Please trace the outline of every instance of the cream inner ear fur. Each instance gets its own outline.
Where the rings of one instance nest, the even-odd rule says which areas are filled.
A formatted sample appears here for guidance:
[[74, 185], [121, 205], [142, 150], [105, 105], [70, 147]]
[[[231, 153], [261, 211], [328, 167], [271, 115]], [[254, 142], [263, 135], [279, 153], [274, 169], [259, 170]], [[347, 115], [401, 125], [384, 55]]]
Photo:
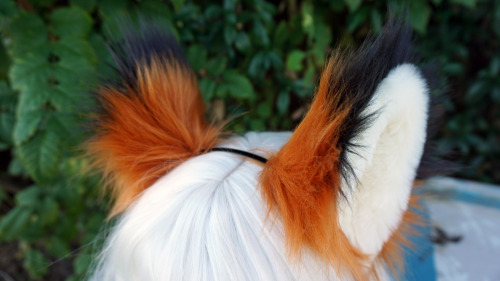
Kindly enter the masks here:
[[348, 158], [355, 170], [358, 182], [351, 181], [354, 185], [351, 193], [347, 193], [347, 202], [344, 197], [339, 199], [339, 222], [342, 229], [352, 244], [365, 253], [374, 257], [381, 251], [382, 247], [399, 224], [403, 214], [407, 208], [412, 185], [423, 151], [426, 138], [427, 115], [429, 98], [429, 91], [425, 81], [416, 66], [409, 64], [402, 64], [392, 70], [377, 88], [371, 103], [363, 114], [369, 114], [376, 112], [373, 122], [354, 142], [362, 147], [356, 147], [355, 153], [349, 153]]

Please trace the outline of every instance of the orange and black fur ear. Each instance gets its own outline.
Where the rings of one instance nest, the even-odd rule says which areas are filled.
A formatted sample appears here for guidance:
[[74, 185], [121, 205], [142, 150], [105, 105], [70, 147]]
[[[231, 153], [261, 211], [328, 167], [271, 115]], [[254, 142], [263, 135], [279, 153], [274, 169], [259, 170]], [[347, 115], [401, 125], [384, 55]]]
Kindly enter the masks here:
[[163, 31], [158, 27], [151, 24], [142, 24], [140, 30], [132, 28], [125, 28], [123, 40], [112, 44], [110, 50], [114, 63], [114, 76], [102, 83], [96, 90], [97, 99], [102, 109], [93, 117], [95, 134], [85, 145], [94, 166], [101, 170], [115, 197], [112, 216], [124, 210], [139, 193], [151, 185], [160, 177], [184, 161], [212, 147], [219, 138], [220, 126], [214, 126], [205, 120], [205, 107], [197, 83], [196, 78], [173, 35]]
[[[374, 270], [370, 268], [375, 254], [384, 243], [383, 239], [377, 242], [377, 246], [368, 245], [366, 249], [378, 249], [373, 252], [362, 251], [357, 243], [356, 230], [349, 231], [350, 220], [345, 218], [342, 226], [341, 217], [355, 218], [358, 214], [347, 216], [351, 204], [353, 209], [364, 207], [356, 196], [359, 189], [368, 188], [370, 170], [377, 170], [377, 164], [382, 166], [386, 163], [377, 163], [382, 154], [390, 150], [392, 143], [391, 134], [395, 134], [397, 140], [406, 135], [391, 131], [398, 126], [405, 128], [406, 124], [399, 124], [398, 113], [411, 128], [411, 118], [404, 110], [413, 106], [407, 102], [415, 99], [419, 102], [417, 128], [408, 136], [415, 144], [411, 146], [412, 153], [401, 161], [408, 166], [401, 181], [410, 183], [415, 176], [425, 138], [428, 89], [425, 80], [414, 65], [417, 59], [413, 52], [411, 44], [411, 30], [402, 23], [390, 20], [376, 39], [367, 40], [356, 53], [339, 51], [330, 58], [323, 72], [318, 89], [310, 110], [293, 134], [289, 142], [275, 155], [270, 158], [260, 177], [262, 193], [271, 213], [276, 215], [282, 220], [288, 245], [292, 254], [299, 255], [304, 246], [332, 265], [339, 276], [350, 276], [357, 280], [367, 280]], [[405, 209], [398, 207], [394, 209], [395, 217], [401, 218]], [[407, 206], [409, 195], [401, 195], [401, 206]], [[407, 79], [415, 89], [406, 90], [404, 83]], [[410, 184], [404, 184], [400, 189], [411, 190]], [[385, 146], [382, 153], [378, 151], [380, 146]], [[391, 224], [386, 231], [395, 230]], [[391, 157], [399, 157], [396, 151]], [[401, 76], [405, 81], [397, 81]], [[394, 169], [393, 174], [400, 173]], [[399, 149], [395, 144], [394, 151]], [[397, 189], [398, 183], [392, 186]]]

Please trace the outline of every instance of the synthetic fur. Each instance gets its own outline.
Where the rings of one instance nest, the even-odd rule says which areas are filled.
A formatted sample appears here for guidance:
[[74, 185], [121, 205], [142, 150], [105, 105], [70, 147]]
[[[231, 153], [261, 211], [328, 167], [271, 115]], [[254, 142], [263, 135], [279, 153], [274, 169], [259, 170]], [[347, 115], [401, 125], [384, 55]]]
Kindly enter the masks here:
[[338, 223], [338, 204], [343, 193], [346, 198], [358, 177], [355, 170], [348, 158], [349, 154], [355, 154], [360, 145], [354, 141], [369, 126], [378, 113], [363, 114], [372, 100], [376, 88], [392, 69], [399, 65], [416, 62], [416, 58], [411, 48], [411, 30], [400, 22], [389, 21], [378, 38], [365, 41], [360, 50], [354, 53], [339, 52], [330, 59], [322, 75], [318, 89], [310, 110], [292, 136], [289, 142], [275, 155], [270, 158], [260, 178], [263, 197], [266, 201], [270, 212], [275, 213], [282, 219], [288, 245], [292, 254], [299, 257], [302, 248], [307, 247], [319, 256], [332, 264], [340, 275], [352, 275], [357, 280], [367, 280], [369, 258], [350, 243]]
[[[290, 266], [285, 249], [301, 256], [295, 256], [297, 263], [302, 259], [319, 267], [333, 265], [333, 271], [342, 281], [352, 277], [358, 280], [368, 279], [370, 273], [377, 274], [370, 264], [374, 257], [365, 255], [336, 221], [342, 215], [340, 203], [352, 200], [362, 175], [350, 156], [362, 153], [364, 144], [356, 140], [385, 112], [384, 108], [374, 111], [367, 110], [373, 101], [376, 90], [390, 72], [399, 65], [416, 61], [411, 51], [409, 31], [399, 23], [389, 23], [379, 39], [365, 43], [359, 52], [351, 55], [339, 53], [330, 60], [323, 74], [316, 98], [310, 111], [291, 139], [264, 169], [260, 182], [265, 202], [253, 203], [256, 209], [266, 206], [272, 212], [277, 211], [279, 220], [283, 222], [287, 247], [279, 247], [281, 258]], [[103, 168], [110, 181], [117, 185], [118, 198], [115, 213], [126, 207], [137, 194], [188, 158], [202, 161], [204, 157], [192, 157], [213, 146], [219, 136], [218, 127], [210, 126], [203, 118], [203, 108], [194, 77], [171, 36], [158, 41], [157, 31], [144, 29], [141, 35], [135, 34], [131, 42], [114, 48], [114, 54], [120, 79], [109, 82], [98, 91], [104, 106], [103, 113], [96, 118], [102, 129], [88, 144], [96, 165]], [[123, 223], [135, 216], [134, 223], [127, 226], [128, 232], [119, 226], [102, 255], [110, 260], [101, 268], [117, 272], [126, 278], [132, 278], [126, 272], [136, 269], [156, 280], [162, 275], [169, 252], [158, 246], [170, 232], [163, 219], [173, 219], [178, 227], [192, 225], [199, 230], [206, 225], [194, 223], [194, 218], [205, 218], [190, 190], [179, 199], [176, 192], [183, 188], [193, 190], [195, 185], [181, 187], [180, 183], [190, 174], [190, 168], [183, 168], [184, 176], [155, 185], [154, 191], [164, 190], [169, 195], [157, 197], [158, 193], [148, 192], [123, 217]], [[227, 200], [219, 195], [235, 189], [242, 177], [233, 176], [251, 169], [255, 175], [244, 180], [246, 185], [259, 174], [254, 166], [247, 163], [230, 168], [212, 195], [202, 182], [197, 189], [201, 197], [211, 200], [214, 193], [218, 195], [207, 210], [224, 207]], [[385, 259], [389, 267], [395, 268], [400, 260], [401, 243], [405, 243], [404, 230], [419, 220], [412, 211], [407, 211], [398, 229], [384, 245], [377, 259]], [[227, 280], [251, 279], [252, 272], [242, 260], [238, 265], [239, 272], [224, 264], [237, 278], [215, 278]], [[181, 242], [201, 243], [206, 240], [181, 234], [177, 240], [168, 241], [176, 251]], [[168, 214], [180, 214], [176, 209], [188, 211], [189, 201], [196, 216], [191, 219], [175, 219]], [[169, 264], [175, 277], [166, 280], [181, 280], [190, 266], [175, 268], [176, 261]], [[246, 248], [251, 252], [277, 247], [280, 237], [267, 247], [256, 244], [257, 248]], [[153, 257], [141, 245], [150, 246], [160, 257], [147, 262], [141, 260]], [[225, 240], [209, 252], [216, 255], [226, 251]], [[176, 208], [159, 211], [172, 198], [177, 199]], [[212, 268], [203, 267], [207, 276], [223, 269], [211, 264]], [[239, 157], [226, 153], [220, 164], [227, 169], [223, 163]], [[249, 224], [256, 234], [263, 234], [261, 227]], [[115, 264], [113, 259], [123, 259], [133, 263]], [[187, 257], [193, 254], [193, 250], [176, 252]], [[136, 45], [137, 38], [145, 42], [151, 40], [150, 44]], [[221, 238], [235, 230], [223, 233], [214, 225]], [[146, 208], [154, 200], [159, 208]], [[220, 226], [226, 227], [235, 221], [230, 219]], [[209, 175], [206, 180], [211, 184], [216, 179]], [[156, 265], [161, 266], [157, 271], [147, 271]], [[213, 223], [220, 217], [215, 216], [206, 222]], [[146, 221], [152, 222], [151, 228], [146, 228]], [[238, 231], [239, 236], [245, 237], [245, 231]], [[209, 170], [215, 168], [209, 165], [202, 169]], [[148, 239], [148, 234], [161, 239]], [[259, 276], [266, 276], [262, 271], [258, 271]], [[174, 94], [164, 97], [163, 92]], [[183, 97], [175, 93], [187, 93]], [[253, 200], [259, 198], [251, 193]], [[280, 221], [277, 229], [283, 228]], [[127, 58], [127, 52], [134, 54]], [[131, 252], [124, 251], [131, 246]], [[107, 275], [112, 279], [117, 276]]]
[[[92, 279], [96, 281], [137, 280], [169, 281], [174, 280], [238, 281], [275, 280], [318, 281], [347, 280], [337, 278], [331, 267], [317, 259], [313, 253], [305, 249], [301, 260], [291, 261], [288, 257], [282, 228], [279, 222], [275, 224], [266, 219], [266, 206], [259, 193], [258, 177], [262, 170], [263, 165], [246, 157], [224, 152], [210, 152], [190, 159], [163, 176], [144, 192], [119, 218], [118, 223], [109, 235], [101, 256], [101, 261]], [[289, 138], [291, 133], [287, 132], [275, 133], [267, 132], [261, 133], [251, 132], [242, 137], [235, 137], [218, 145], [252, 152], [266, 157], [262, 151], [276, 152]]]
[[140, 30], [129, 28], [125, 31], [123, 41], [114, 43], [111, 48], [111, 53], [116, 65], [114, 78], [107, 81], [97, 89], [97, 98], [103, 109], [94, 117], [97, 133], [86, 144], [86, 148], [92, 160], [92, 165], [102, 171], [116, 199], [111, 214], [114, 215], [124, 210], [141, 191], [150, 186], [160, 177], [184, 161], [212, 147], [220, 136], [220, 127], [209, 124], [204, 117], [205, 106], [201, 97], [195, 76], [183, 56], [179, 46], [171, 34], [167, 34], [154, 25], [143, 24]]
[[406, 209], [418, 165], [421, 158], [426, 139], [427, 109], [429, 100], [427, 84], [414, 64], [402, 64], [393, 69], [385, 79], [381, 82], [367, 112], [379, 112], [369, 128], [362, 132], [356, 141], [360, 145], [350, 159], [355, 167], [359, 182], [349, 195], [349, 204], [344, 204], [340, 206], [342, 210], [339, 219], [342, 229], [354, 246], [373, 257], [377, 256], [393, 232], [397, 228]]

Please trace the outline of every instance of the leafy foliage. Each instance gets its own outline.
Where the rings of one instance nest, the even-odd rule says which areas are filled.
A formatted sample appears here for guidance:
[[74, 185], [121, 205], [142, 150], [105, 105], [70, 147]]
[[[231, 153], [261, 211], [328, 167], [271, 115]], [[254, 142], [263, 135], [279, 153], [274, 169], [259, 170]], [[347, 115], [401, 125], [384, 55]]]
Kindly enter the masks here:
[[[234, 116], [229, 129], [239, 133], [250, 130], [291, 130], [305, 111], [319, 74], [332, 45], [356, 46], [368, 35], [381, 30], [387, 10], [386, 1], [336, 0], [291, 1], [272, 3], [261, 0], [226, 0], [221, 4], [214, 1], [108, 0], [1, 0], [0, 6], [0, 149], [4, 158], [1, 163], [5, 171], [0, 171], [0, 243], [17, 243], [25, 271], [21, 278], [39, 279], [54, 275], [52, 262], [62, 258], [71, 262], [73, 275], [66, 280], [81, 280], [92, 260], [92, 244], [103, 224], [106, 208], [99, 198], [99, 183], [96, 177], [83, 173], [87, 168], [86, 161], [80, 158], [78, 147], [85, 137], [83, 122], [92, 102], [88, 93], [96, 72], [103, 69], [109, 61], [105, 41], [120, 33], [119, 22], [124, 20], [153, 19], [176, 35], [199, 79], [199, 85], [211, 116], [219, 120]], [[413, 0], [405, 2], [406, 8], [394, 1], [392, 9], [408, 16], [408, 21], [417, 34], [418, 47], [425, 58], [435, 60], [449, 80], [449, 87], [454, 95], [443, 102], [447, 119], [437, 141], [442, 148], [456, 151], [457, 158], [468, 166], [461, 175], [473, 179], [500, 182], [495, 170], [499, 163], [500, 46], [500, 2], [492, 0]], [[15, 188], [4, 187], [4, 182], [15, 183]]]

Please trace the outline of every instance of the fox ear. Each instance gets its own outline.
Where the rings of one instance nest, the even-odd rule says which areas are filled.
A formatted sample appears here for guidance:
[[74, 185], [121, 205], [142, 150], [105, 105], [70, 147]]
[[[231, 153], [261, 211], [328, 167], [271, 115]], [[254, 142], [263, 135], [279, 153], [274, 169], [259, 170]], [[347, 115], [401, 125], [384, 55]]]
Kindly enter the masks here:
[[429, 91], [425, 80], [415, 65], [415, 57], [411, 50], [411, 30], [401, 23], [390, 21], [376, 40], [367, 40], [357, 52], [351, 53], [340, 51], [330, 58], [323, 72], [318, 89], [310, 110], [291, 137], [278, 153], [270, 158], [260, 177], [262, 193], [270, 212], [277, 214], [283, 222], [287, 242], [291, 253], [300, 254], [300, 249], [306, 247], [333, 265], [338, 273], [354, 275], [356, 280], [365, 280], [369, 265], [398, 226], [407, 207], [411, 188], [422, 154], [426, 138], [428, 95]]
[[180, 47], [172, 35], [151, 24], [142, 24], [139, 30], [132, 28], [125, 28], [123, 41], [112, 44], [110, 49], [115, 65], [113, 79], [105, 81], [95, 92], [101, 109], [94, 119], [96, 133], [85, 145], [94, 166], [101, 169], [116, 198], [111, 215], [117, 214], [128, 206], [133, 198], [167, 172], [191, 157], [213, 146], [219, 137], [220, 127], [210, 125], [204, 118], [205, 106], [200, 94], [195, 76], [183, 55]]

